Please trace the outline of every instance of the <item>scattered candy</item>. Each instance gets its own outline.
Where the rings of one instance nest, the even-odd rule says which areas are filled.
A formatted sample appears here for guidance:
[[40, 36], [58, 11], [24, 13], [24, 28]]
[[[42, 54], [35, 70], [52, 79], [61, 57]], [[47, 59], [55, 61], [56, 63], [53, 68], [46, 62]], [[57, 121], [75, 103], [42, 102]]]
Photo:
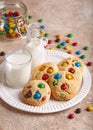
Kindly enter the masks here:
[[63, 46], [66, 46], [67, 43], [64, 41], [60, 44]]
[[49, 33], [45, 33], [44, 36], [47, 37], [49, 36]]
[[45, 26], [43, 25], [40, 26], [41, 29], [45, 29]]
[[38, 22], [42, 23], [43, 21], [43, 19], [39, 19]]
[[76, 115], [77, 114], [81, 113], [81, 108], [77, 108], [75, 111]]
[[90, 48], [87, 46], [86, 46], [82, 49], [87, 50]]
[[67, 35], [67, 37], [72, 38], [73, 37], [73, 33], [72, 35], [71, 33]]
[[79, 57], [82, 59], [85, 59], [86, 57], [87, 56], [83, 55]]
[[0, 52], [0, 56], [5, 56], [5, 52], [1, 51], [3, 52]]
[[69, 50], [68, 52], [69, 54], [73, 54], [73, 50]]
[[79, 50], [77, 51], [76, 52], [77, 55], [81, 55], [83, 53]]
[[71, 119], [72, 119], [76, 116], [75, 115], [71, 113], [72, 114], [69, 114], [68, 118]]
[[72, 42], [74, 43], [71, 45], [76, 46], [78, 45], [78, 42]]
[[56, 42], [60, 42], [60, 39], [57, 38], [55, 41]]
[[61, 96], [62, 100], [63, 99], [66, 97], [65, 94], [62, 93]]
[[67, 39], [66, 42], [68, 43], [72, 43], [72, 40], [71, 39]]
[[60, 44], [56, 46], [58, 47], [56, 48], [62, 48], [62, 45]]
[[27, 17], [30, 19], [32, 19], [32, 16], [30, 15]]
[[90, 105], [85, 109], [88, 111], [92, 111], [93, 110], [93, 106], [91, 105]]
[[71, 47], [67, 45], [63, 48], [66, 50], [69, 50], [70, 48]]
[[93, 63], [92, 62], [88, 62], [87, 65], [88, 66], [92, 66]]
[[62, 35], [61, 34], [57, 34], [56, 37], [57, 39], [61, 39], [62, 37]]
[[52, 40], [48, 40], [48, 44], [52, 44], [54, 42]]

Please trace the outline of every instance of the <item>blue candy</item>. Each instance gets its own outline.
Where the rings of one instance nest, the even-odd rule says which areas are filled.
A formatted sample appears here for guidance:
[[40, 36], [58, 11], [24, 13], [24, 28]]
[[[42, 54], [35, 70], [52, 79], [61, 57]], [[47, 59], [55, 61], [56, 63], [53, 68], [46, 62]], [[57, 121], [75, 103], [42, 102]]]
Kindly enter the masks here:
[[36, 92], [34, 96], [34, 99], [40, 99], [41, 98], [41, 94], [38, 92]]
[[41, 29], [45, 29], [45, 26], [43, 25], [40, 26]]
[[54, 75], [55, 80], [56, 79], [60, 79], [61, 78], [61, 74], [57, 73], [58, 74]]
[[80, 67], [81, 65], [81, 63], [80, 62], [77, 62], [76, 61], [75, 66]]
[[64, 42], [61, 43], [62, 46], [65, 46], [66, 44], [65, 40]]
[[76, 54], [79, 55], [83, 53], [81, 51], [77, 51]]

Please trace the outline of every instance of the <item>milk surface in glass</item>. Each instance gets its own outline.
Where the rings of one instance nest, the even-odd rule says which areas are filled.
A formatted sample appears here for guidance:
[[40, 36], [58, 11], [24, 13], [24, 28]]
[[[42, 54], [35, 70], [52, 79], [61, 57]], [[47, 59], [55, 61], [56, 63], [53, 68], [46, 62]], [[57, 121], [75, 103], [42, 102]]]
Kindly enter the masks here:
[[6, 82], [8, 85], [9, 86], [13, 88], [20, 88], [24, 87], [25, 84], [30, 80], [31, 76], [31, 55], [30, 53], [25, 51], [26, 52], [18, 51], [20, 52], [13, 53], [6, 56], [5, 68], [7, 69], [5, 69], [6, 73]]

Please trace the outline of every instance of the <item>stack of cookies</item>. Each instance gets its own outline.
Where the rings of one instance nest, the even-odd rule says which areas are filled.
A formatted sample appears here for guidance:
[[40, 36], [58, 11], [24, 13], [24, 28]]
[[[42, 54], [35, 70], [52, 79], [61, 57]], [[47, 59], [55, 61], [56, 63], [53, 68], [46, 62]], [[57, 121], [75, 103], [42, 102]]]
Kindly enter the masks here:
[[41, 105], [45, 103], [50, 99], [51, 95], [52, 95], [54, 100], [62, 101], [66, 101], [71, 99], [76, 95], [80, 88], [82, 81], [82, 76], [84, 68], [84, 64], [80, 59], [74, 58], [67, 58], [63, 60], [57, 65], [55, 63], [51, 62], [47, 62], [36, 67], [32, 74], [32, 80], [23, 88], [22, 93], [22, 98], [25, 103], [35, 106], [37, 106]]

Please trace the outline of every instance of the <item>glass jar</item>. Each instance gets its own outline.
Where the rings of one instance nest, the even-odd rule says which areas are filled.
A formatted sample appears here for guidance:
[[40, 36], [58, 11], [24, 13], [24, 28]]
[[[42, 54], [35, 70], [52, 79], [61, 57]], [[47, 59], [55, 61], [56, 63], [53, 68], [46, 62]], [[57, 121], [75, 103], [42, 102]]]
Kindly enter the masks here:
[[0, 4], [0, 38], [7, 39], [7, 38], [10, 39], [14, 39], [22, 37], [23, 39], [26, 35], [27, 29], [28, 23], [29, 25], [28, 21], [27, 14], [27, 9], [26, 5], [20, 2], [11, 1], [10, 3], [7, 1], [1, 1]]
[[28, 28], [27, 36], [28, 40], [26, 46], [25, 44], [25, 48], [26, 50], [27, 48], [28, 52], [29, 50], [32, 55], [32, 70], [33, 72], [34, 68], [41, 64], [45, 62], [45, 49], [42, 43], [44, 42], [41, 42], [40, 35], [40, 30], [38, 29], [40, 29], [38, 25], [35, 23], [32, 24], [30, 24]]

